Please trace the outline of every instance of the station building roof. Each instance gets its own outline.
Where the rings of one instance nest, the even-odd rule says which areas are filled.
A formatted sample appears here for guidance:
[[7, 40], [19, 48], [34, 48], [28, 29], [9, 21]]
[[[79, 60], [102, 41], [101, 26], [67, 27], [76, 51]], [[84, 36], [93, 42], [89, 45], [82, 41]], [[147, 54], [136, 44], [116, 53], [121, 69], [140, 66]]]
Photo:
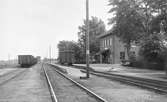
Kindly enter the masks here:
[[98, 38], [100, 39], [108, 36], [113, 35], [113, 34], [112, 30], [107, 31], [106, 33], [102, 34], [97, 37]]

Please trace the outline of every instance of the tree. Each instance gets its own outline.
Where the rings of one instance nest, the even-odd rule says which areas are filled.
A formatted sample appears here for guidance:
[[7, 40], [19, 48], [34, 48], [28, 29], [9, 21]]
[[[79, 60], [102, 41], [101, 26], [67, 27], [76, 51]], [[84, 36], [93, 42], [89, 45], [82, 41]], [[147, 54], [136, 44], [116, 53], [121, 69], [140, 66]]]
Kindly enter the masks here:
[[151, 67], [155, 66], [153, 67], [158, 67], [155, 69], [163, 69], [165, 66], [167, 54], [167, 48], [164, 44], [161, 36], [163, 35], [160, 34], [154, 33], [152, 34], [143, 41], [141, 45], [140, 52], [139, 54], [144, 57], [145, 63], [146, 61], [149, 65], [146, 66], [149, 67], [150, 65], [151, 64], [155, 64]]
[[64, 51], [68, 50], [69, 51], [73, 51], [75, 60], [75, 63], [82, 63], [83, 62], [82, 58], [83, 60], [85, 56], [83, 54], [81, 48], [77, 42], [71, 41], [66, 41], [62, 40], [64, 41], [60, 41], [58, 45], [59, 52], [60, 51]]
[[[91, 17], [90, 21], [89, 22], [89, 30], [90, 28], [89, 33], [90, 41], [89, 39], [90, 47], [90, 54], [91, 58], [93, 56], [100, 51], [100, 43], [97, 37], [101, 34], [104, 34], [106, 31], [104, 22], [100, 19], [99, 19], [96, 17]], [[81, 47], [84, 54], [82, 55], [85, 55], [85, 51], [86, 39], [85, 34], [86, 36], [86, 22], [84, 19], [84, 24], [80, 26], [79, 27], [78, 37], [79, 36], [78, 42], [80, 47]]]
[[160, 65], [164, 65], [166, 59], [167, 51], [167, 1], [165, 0], [109, 0], [110, 4], [108, 5], [112, 5], [112, 7], [108, 13], [112, 13], [116, 16], [113, 18], [111, 18], [109, 23], [115, 25], [112, 29], [115, 34], [126, 44], [127, 49], [127, 53], [128, 53], [131, 46], [131, 42], [136, 41], [140, 42], [140, 49], [139, 54], [140, 52], [140, 57], [145, 59], [141, 59], [145, 62], [149, 62], [146, 64], [155, 63], [153, 64], [157, 63], [160, 67]]
[[139, 0], [137, 1], [139, 2], [135, 1], [138, 9], [137, 9], [139, 14], [140, 14], [141, 19], [142, 17], [143, 31], [145, 32], [145, 36], [149, 36], [149, 35], [154, 33], [152, 32], [156, 32], [159, 33], [160, 31], [160, 24], [162, 20], [166, 19], [166, 17], [165, 17], [167, 13], [166, 8], [167, 10], [167, 1], [165, 0]]
[[125, 42], [125, 46], [127, 50], [128, 58], [130, 55], [131, 43], [133, 43], [135, 41], [139, 41], [143, 33], [142, 24], [142, 19], [137, 11], [137, 8], [134, 0], [109, 0], [110, 4], [108, 5], [112, 5], [112, 7], [109, 12], [109, 13], [113, 13], [115, 16], [110, 19], [109, 24], [113, 24], [114, 25], [112, 29], [113, 33], [119, 37], [124, 44]]
[[163, 20], [165, 22], [164, 27], [166, 30], [167, 18], [167, 1], [165, 0], [109, 0], [110, 4], [108, 5], [112, 5], [112, 7], [109, 12], [115, 14], [115, 17], [110, 19], [110, 24], [114, 24], [114, 26], [113, 30], [116, 35], [121, 38], [122, 41], [126, 44], [127, 50], [127, 52], [129, 52], [128, 49], [129, 50], [131, 46], [130, 43], [134, 41], [142, 40], [147, 37], [148, 37], [155, 32], [158, 34], [160, 31], [160, 25]]
[[[167, 1], [165, 1], [159, 0], [162, 2], [155, 1], [156, 3], [154, 6], [157, 12], [157, 14], [152, 21], [152, 30], [151, 28], [152, 32], [161, 32], [163, 30], [164, 33], [167, 33]], [[162, 28], [164, 29], [161, 29]]]

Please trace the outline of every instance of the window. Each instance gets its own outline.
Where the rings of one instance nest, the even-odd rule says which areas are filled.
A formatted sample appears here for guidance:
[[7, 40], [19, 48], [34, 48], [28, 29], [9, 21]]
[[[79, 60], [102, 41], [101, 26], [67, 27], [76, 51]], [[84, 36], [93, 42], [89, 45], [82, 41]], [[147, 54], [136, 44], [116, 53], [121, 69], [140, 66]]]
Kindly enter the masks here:
[[106, 47], [107, 45], [107, 39], [105, 40], [106, 42]]
[[112, 46], [112, 38], [106, 39], [108, 38], [102, 40], [102, 45], [103, 47]]
[[110, 38], [110, 46], [112, 46], [112, 38]]
[[106, 43], [106, 38], [105, 41], [105, 48], [107, 44]]
[[125, 58], [125, 52], [120, 52], [120, 59], [124, 60]]
[[101, 39], [100, 43], [100, 47], [103, 47], [103, 41]]
[[106, 46], [108, 46], [108, 39], [106, 39]]
[[103, 47], [105, 47], [105, 40], [103, 40]]
[[135, 55], [135, 51], [131, 51], [130, 53], [131, 55]]

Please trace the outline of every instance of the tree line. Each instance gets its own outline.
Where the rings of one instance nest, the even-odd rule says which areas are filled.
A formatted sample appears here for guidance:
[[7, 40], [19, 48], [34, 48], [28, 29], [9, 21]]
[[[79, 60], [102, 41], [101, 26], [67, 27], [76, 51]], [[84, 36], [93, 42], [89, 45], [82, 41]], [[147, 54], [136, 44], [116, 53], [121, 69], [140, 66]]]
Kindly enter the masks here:
[[[64, 50], [61, 48], [63, 48], [68, 45], [69, 48], [73, 50], [75, 59], [76, 63], [86, 63], [86, 52], [85, 54], [86, 46], [86, 36], [85, 38], [86, 32], [86, 20], [84, 20], [83, 23], [83, 25], [80, 25], [78, 28], [79, 32], [78, 30], [78, 40], [77, 42], [71, 41], [60, 41], [58, 45], [58, 49], [60, 50]], [[97, 37], [100, 35], [105, 33], [106, 31], [105, 25], [103, 21], [100, 19], [96, 17], [91, 17], [91, 19], [89, 21], [89, 33], [90, 41], [89, 39], [90, 47], [90, 58], [92, 62], [94, 58], [94, 57], [100, 50], [100, 43]]]
[[[125, 45], [128, 56], [131, 60], [133, 64], [137, 64], [139, 66], [151, 66], [152, 63], [155, 67], [155, 64], [162, 67], [163, 68], [165, 67], [167, 51], [167, 1], [165, 0], [109, 0], [109, 4], [107, 5], [111, 7], [111, 8], [108, 13], [110, 13], [114, 15], [114, 17], [109, 18], [109, 25], [110, 25], [114, 26], [111, 28], [112, 33], [119, 37], [120, 39]], [[92, 17], [89, 24], [90, 28], [90, 55], [91, 59], [95, 59], [93, 58], [100, 50], [99, 41], [97, 37], [101, 34], [107, 33], [106, 32], [106, 30], [104, 22], [100, 19], [96, 17]], [[78, 58], [79, 63], [84, 63], [85, 61], [85, 45], [86, 39], [85, 40], [86, 29], [86, 21], [84, 20], [82, 26], [81, 24], [78, 28], [78, 41], [74, 43], [72, 43], [76, 45], [74, 49], [76, 53], [75, 56], [77, 60]], [[140, 49], [139, 53], [140, 57], [134, 60], [134, 56], [130, 56], [130, 50], [134, 41], [139, 47], [140, 45]]]

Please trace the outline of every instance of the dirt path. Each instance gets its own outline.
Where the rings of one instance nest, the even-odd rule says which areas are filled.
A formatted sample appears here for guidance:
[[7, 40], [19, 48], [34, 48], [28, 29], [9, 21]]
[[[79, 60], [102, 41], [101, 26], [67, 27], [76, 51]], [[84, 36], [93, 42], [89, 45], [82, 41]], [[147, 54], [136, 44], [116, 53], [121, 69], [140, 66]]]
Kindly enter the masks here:
[[37, 65], [32, 68], [29, 68], [26, 73], [22, 74], [16, 78], [7, 83], [2, 86], [0, 86], [0, 102], [51, 102], [51, 99], [50, 94], [48, 90], [48, 87], [45, 80], [44, 74], [42, 73], [41, 66], [40, 64]]

